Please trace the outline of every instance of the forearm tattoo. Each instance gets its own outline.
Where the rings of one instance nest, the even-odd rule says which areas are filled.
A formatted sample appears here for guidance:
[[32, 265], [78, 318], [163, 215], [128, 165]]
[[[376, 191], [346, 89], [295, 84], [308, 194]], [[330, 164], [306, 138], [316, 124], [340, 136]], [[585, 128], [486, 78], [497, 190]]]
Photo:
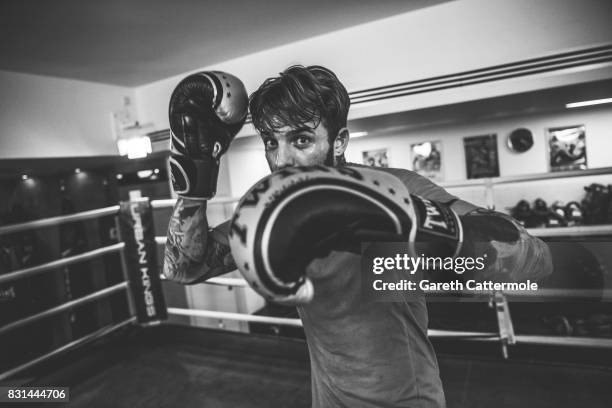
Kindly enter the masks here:
[[223, 233], [213, 229], [209, 230], [206, 215], [206, 203], [186, 200], [179, 198], [170, 219], [167, 236], [164, 258], [163, 274], [167, 279], [182, 283], [195, 283], [234, 269], [235, 267], [227, 240]]

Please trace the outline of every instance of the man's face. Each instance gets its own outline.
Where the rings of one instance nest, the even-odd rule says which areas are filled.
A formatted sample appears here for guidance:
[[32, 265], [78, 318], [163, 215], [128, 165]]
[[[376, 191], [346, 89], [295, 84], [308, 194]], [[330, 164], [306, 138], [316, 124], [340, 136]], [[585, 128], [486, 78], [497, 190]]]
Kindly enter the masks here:
[[329, 142], [328, 131], [322, 122], [316, 126], [312, 123], [294, 127], [286, 126], [271, 134], [262, 134], [262, 138], [265, 146], [265, 153], [267, 161], [272, 172], [287, 167], [307, 166], [316, 165], [334, 165], [333, 151]]

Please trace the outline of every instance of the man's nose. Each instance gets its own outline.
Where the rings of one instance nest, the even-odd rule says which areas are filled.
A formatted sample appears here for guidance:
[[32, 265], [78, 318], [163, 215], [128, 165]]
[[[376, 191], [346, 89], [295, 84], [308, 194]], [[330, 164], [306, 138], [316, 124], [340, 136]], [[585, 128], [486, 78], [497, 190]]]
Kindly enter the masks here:
[[289, 167], [294, 165], [293, 155], [292, 155], [290, 151], [288, 151], [288, 149], [279, 148], [277, 153], [276, 160], [276, 167], [279, 169], [285, 167]]

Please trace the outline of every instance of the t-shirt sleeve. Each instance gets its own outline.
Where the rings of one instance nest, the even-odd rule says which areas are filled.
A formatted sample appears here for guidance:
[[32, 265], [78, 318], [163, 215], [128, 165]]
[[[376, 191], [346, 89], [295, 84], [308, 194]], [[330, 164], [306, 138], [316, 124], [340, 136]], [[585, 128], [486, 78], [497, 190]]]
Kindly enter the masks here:
[[459, 198], [449, 193], [442, 187], [436, 184], [427, 178], [409, 170], [402, 169], [380, 168], [398, 177], [406, 186], [411, 193], [427, 199], [450, 205]]

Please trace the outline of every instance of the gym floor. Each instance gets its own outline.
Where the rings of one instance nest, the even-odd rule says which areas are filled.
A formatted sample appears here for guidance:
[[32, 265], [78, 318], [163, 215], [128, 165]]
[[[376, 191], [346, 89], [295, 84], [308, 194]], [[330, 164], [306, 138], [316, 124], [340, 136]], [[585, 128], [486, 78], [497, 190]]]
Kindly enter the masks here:
[[[103, 341], [71, 352], [27, 373], [30, 385], [70, 386], [70, 407], [94, 408], [99, 407], [133, 408], [148, 407], [220, 407], [310, 407], [310, 386], [307, 344], [301, 340], [162, 324], [154, 327], [131, 329], [111, 336]], [[447, 349], [463, 351], [451, 343], [436, 343], [448, 408], [487, 407], [553, 407], [557, 408], [585, 406], [591, 408], [610, 407], [612, 399], [612, 366], [599, 364], [590, 365], [533, 360], [524, 358], [503, 360], [496, 355], [494, 346], [487, 353], [489, 357], [448, 354]]]

